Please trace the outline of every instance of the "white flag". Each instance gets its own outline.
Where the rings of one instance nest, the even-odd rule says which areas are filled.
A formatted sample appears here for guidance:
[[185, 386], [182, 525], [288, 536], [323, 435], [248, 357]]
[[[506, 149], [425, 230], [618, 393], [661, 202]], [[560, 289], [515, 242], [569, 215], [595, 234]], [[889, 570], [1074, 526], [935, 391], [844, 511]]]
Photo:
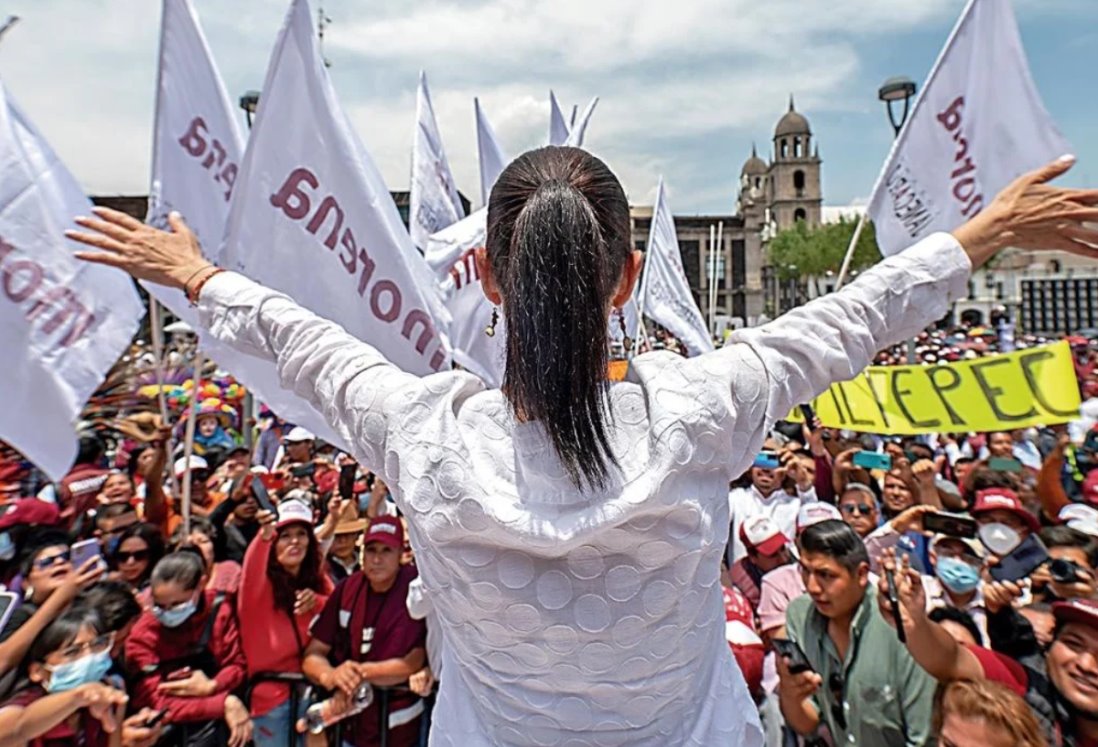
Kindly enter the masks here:
[[567, 141], [570, 133], [570, 129], [568, 124], [565, 120], [554, 92], [550, 89], [550, 104], [551, 108], [550, 115], [549, 144], [555, 146], [563, 146]]
[[493, 307], [482, 290], [474, 258], [475, 251], [485, 245], [487, 208], [482, 208], [459, 222], [430, 237], [425, 255], [427, 262], [435, 272], [447, 307], [451, 315], [450, 336], [454, 360], [463, 367], [480, 377], [491, 387], [501, 387], [503, 378], [505, 329], [502, 313], [498, 315], [494, 336], [488, 336], [485, 331], [491, 322]]
[[[207, 257], [217, 263], [244, 144], [240, 123], [216, 67], [190, 0], [163, 0], [162, 23], [150, 202], [147, 222], [165, 228], [169, 211], [178, 211], [198, 237]], [[197, 314], [181, 291], [150, 283], [143, 286], [177, 316], [198, 332], [203, 352], [268, 403], [283, 418], [302, 425], [328, 441], [335, 437], [322, 415], [303, 400], [281, 388], [275, 364], [237, 352], [200, 328]]]
[[409, 214], [409, 228], [415, 247], [424, 248], [430, 235], [458, 221], [465, 215], [446, 156], [432, 106], [425, 73], [421, 70], [417, 98], [417, 122], [412, 154], [412, 172]]
[[672, 214], [667, 201], [662, 177], [659, 182], [647, 249], [640, 300], [640, 307], [643, 314], [659, 323], [684, 343], [690, 355], [697, 355], [714, 349], [712, 340], [701, 313], [694, 300], [683, 267]]
[[429, 267], [414, 248], [381, 176], [338, 103], [320, 55], [308, 0], [294, 0], [273, 51], [250, 141], [237, 181], [222, 256], [222, 263], [288, 295], [317, 314], [342, 324], [350, 333], [377, 348], [389, 361], [406, 371], [421, 375], [449, 368], [449, 347], [444, 334], [448, 318]]
[[591, 101], [578, 121], [571, 129], [565, 145], [582, 148], [584, 143], [586, 131], [594, 111], [599, 101], [599, 97], [594, 97]]
[[492, 187], [510, 160], [504, 153], [489, 122], [479, 104], [479, 100], [475, 98], [474, 102], [476, 115], [477, 137], [481, 186], [482, 205], [487, 205]]
[[56, 481], [63, 477], [75, 459], [77, 448], [74, 423], [87, 400], [131, 341], [145, 310], [130, 278], [118, 270], [77, 260], [72, 253], [82, 248], [62, 236], [77, 215], [90, 215], [91, 204], [75, 179], [0, 85], [0, 343], [5, 353], [5, 363], [0, 369], [0, 385], [5, 393], [5, 404], [0, 410], [0, 437], [7, 440]]
[[1009, 0], [970, 0], [926, 81], [907, 124], [896, 140], [876, 184], [867, 212], [875, 224], [878, 244], [885, 256], [899, 252], [932, 232], [952, 230], [979, 212], [1015, 177], [1071, 151], [1047, 112], [1031, 78], [1012, 8]]

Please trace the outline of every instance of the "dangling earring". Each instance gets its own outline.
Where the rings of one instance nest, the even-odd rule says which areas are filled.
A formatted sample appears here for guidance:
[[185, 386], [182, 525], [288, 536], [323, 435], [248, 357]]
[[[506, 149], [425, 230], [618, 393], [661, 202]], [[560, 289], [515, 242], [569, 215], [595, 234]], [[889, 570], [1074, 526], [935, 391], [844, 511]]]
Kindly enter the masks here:
[[623, 349], [627, 355], [633, 349], [634, 340], [628, 336], [624, 312], [620, 307], [617, 311], [620, 329], [621, 328]]
[[495, 328], [498, 322], [498, 307], [493, 307], [492, 315], [490, 324], [485, 329], [485, 334], [489, 337], [494, 337], [495, 333]]

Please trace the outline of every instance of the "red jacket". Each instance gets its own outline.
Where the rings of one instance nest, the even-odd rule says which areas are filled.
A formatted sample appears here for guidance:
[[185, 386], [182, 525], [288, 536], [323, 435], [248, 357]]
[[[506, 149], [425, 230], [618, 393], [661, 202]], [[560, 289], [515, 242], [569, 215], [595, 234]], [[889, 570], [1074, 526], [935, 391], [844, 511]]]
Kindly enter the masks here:
[[[332, 585], [326, 573], [321, 573], [322, 588], [317, 590], [318, 604], [312, 611], [292, 618], [298, 630], [295, 637], [290, 614], [276, 608], [271, 582], [267, 575], [267, 567], [274, 540], [265, 540], [258, 534], [246, 551], [237, 599], [243, 650], [246, 658], [249, 678], [260, 672], [300, 672], [304, 648], [311, 640], [309, 628], [313, 619], [323, 607], [332, 590]], [[263, 715], [284, 702], [289, 696], [289, 687], [283, 684], [266, 682], [255, 686], [251, 695], [251, 711], [253, 716]]]
[[216, 592], [208, 589], [203, 595], [201, 608], [178, 628], [168, 628], [161, 625], [150, 609], [143, 612], [126, 640], [125, 651], [126, 662], [138, 679], [130, 692], [135, 710], [147, 706], [158, 710], [168, 709], [168, 723], [203, 721], [224, 718], [224, 699], [245, 682], [246, 666], [232, 599], [227, 597], [218, 608], [207, 648], [217, 662], [218, 670], [213, 678], [217, 685], [216, 694], [207, 697], [191, 698], [167, 696], [156, 689], [166, 672], [159, 671], [159, 663], [190, 656], [201, 638]]

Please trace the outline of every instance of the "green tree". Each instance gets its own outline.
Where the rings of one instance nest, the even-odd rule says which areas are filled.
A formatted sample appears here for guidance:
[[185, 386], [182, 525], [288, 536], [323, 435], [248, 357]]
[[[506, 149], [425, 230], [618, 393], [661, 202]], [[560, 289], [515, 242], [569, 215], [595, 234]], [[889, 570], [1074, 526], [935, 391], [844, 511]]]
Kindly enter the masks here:
[[[803, 221], [797, 221], [793, 227], [781, 231], [769, 241], [767, 248], [769, 260], [782, 280], [797, 279], [802, 286], [807, 284], [809, 278], [818, 279], [830, 273], [837, 275], [858, 222], [842, 218], [839, 222], [810, 227]], [[882, 258], [876, 242], [873, 224], [869, 221], [863, 230], [853, 256], [850, 271], [858, 271], [874, 264]]]

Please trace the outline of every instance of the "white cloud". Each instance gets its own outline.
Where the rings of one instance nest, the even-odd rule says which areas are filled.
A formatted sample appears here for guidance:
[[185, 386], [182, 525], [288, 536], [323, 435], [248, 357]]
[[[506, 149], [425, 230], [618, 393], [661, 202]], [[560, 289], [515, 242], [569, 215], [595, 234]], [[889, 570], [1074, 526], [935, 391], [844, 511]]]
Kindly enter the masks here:
[[[808, 116], [824, 112], [863, 111], [868, 105], [851, 85], [863, 72], [861, 49], [865, 41], [925, 28], [947, 28], [963, 0], [765, 0], [553, 0], [346, 0], [325, 3], [332, 20], [325, 43], [334, 81], [344, 105], [393, 189], [407, 189], [417, 70], [429, 71], [437, 116], [456, 177], [466, 194], [476, 194], [477, 172], [472, 97], [478, 96], [510, 155], [546, 142], [550, 86], [566, 105], [602, 96], [589, 132], [589, 146], [609, 161], [635, 201], [650, 199], [658, 174], [665, 174], [679, 210], [731, 209], [745, 142], [757, 139], [761, 155], [768, 151], [771, 130], [792, 91]], [[154, 0], [9, 0], [7, 9], [24, 17], [0, 45], [0, 68], [4, 80], [84, 184], [96, 193], [143, 192], [147, 186], [159, 11]], [[195, 0], [231, 95], [258, 87], [288, 0]], [[1035, 9], [1039, 0], [1021, 0], [1021, 8]], [[1058, 8], [1079, 0], [1056, 0]]]

